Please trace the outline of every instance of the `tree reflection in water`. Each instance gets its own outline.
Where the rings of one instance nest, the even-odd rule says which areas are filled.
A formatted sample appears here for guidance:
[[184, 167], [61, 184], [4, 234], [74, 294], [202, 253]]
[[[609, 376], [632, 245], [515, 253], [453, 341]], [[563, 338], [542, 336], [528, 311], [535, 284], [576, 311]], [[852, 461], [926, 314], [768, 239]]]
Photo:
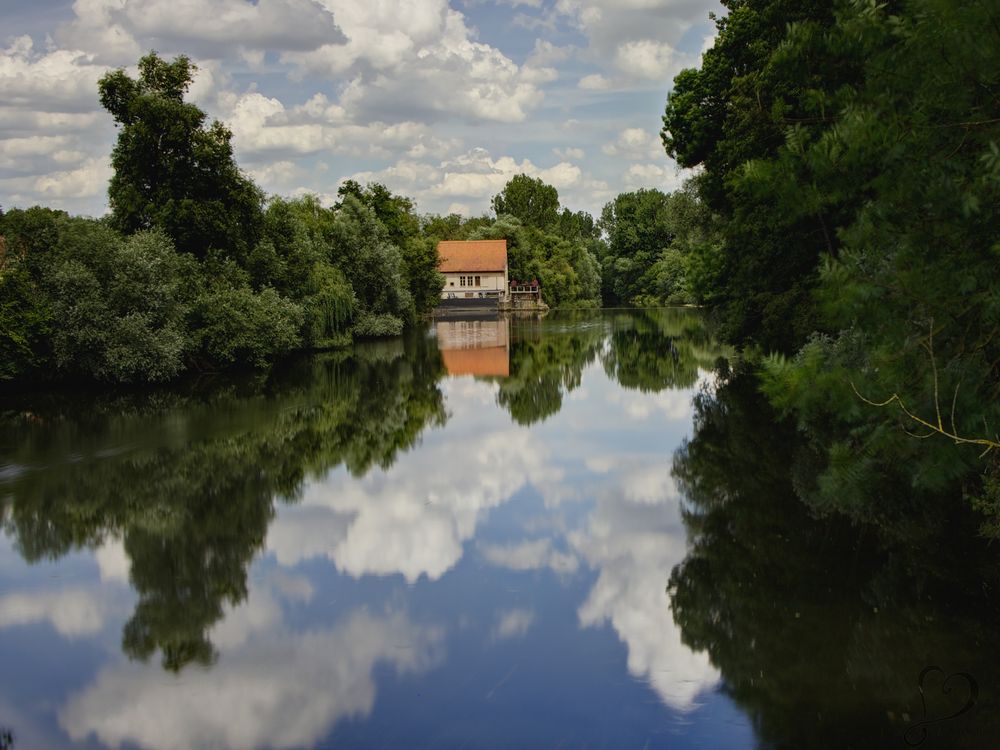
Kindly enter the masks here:
[[559, 412], [565, 396], [580, 386], [583, 370], [599, 358], [608, 377], [621, 386], [646, 393], [688, 388], [696, 384], [700, 373], [711, 370], [718, 359], [729, 352], [714, 341], [700, 312], [688, 309], [673, 308], [597, 314], [590, 312], [571, 312], [555, 313], [542, 320], [528, 318], [512, 320], [510, 377], [498, 379], [497, 402], [509, 412], [516, 423], [525, 426], [540, 422]]
[[[752, 375], [726, 373], [716, 392], [697, 396], [694, 436], [675, 455], [674, 473], [685, 496], [684, 519], [691, 551], [671, 575], [669, 593], [674, 616], [689, 647], [707, 652], [723, 677], [726, 691], [749, 713], [764, 747], [895, 747], [918, 741], [926, 730], [927, 747], [979, 747], [1000, 728], [1000, 640], [997, 633], [1000, 568], [994, 550], [976, 541], [976, 521], [953, 507], [939, 515], [936, 537], [913, 544], [886, 528], [852, 526], [837, 518], [813, 518], [794, 490], [797, 482], [808, 483], [813, 460], [806, 441], [792, 426], [779, 423], [759, 396]], [[980, 689], [974, 708], [949, 720], [941, 720], [960, 711], [975, 687], [961, 675], [944, 684], [946, 675], [965, 672]], [[922, 703], [917, 679], [923, 669], [934, 664], [944, 671], [928, 675], [923, 684], [926, 708]]]
[[608, 348], [602, 355], [602, 363], [608, 376], [624, 387], [645, 393], [658, 392], [668, 389], [685, 389], [695, 386], [701, 373], [712, 369], [719, 358], [729, 353], [713, 339], [702, 315], [696, 311], [678, 308], [658, 310], [643, 310], [615, 315]]
[[[673, 616], [688, 647], [707, 654], [729, 694], [750, 715], [763, 747], [887, 747], [926, 735], [927, 747], [978, 747], [1000, 727], [997, 587], [1000, 569], [993, 551], [975, 541], [976, 520], [959, 511], [961, 502], [926, 504], [901, 491], [885, 500], [897, 520], [901, 509], [914, 521], [908, 526], [887, 519], [856, 527], [835, 518], [816, 518], [802, 498], [814, 485], [817, 435], [805, 436], [777, 420], [757, 394], [754, 377], [720, 368], [717, 379], [709, 373], [728, 353], [714, 345], [697, 312], [679, 311], [561, 315], [511, 322], [510, 378], [494, 378], [497, 401], [518, 425], [538, 424], [559, 411], [567, 395], [581, 386], [586, 368], [597, 363], [619, 386], [647, 394], [711, 383], [695, 399], [694, 435], [676, 454], [672, 472], [685, 497], [683, 518], [689, 545], [686, 557], [673, 571], [668, 588]], [[26, 560], [36, 561], [120, 539], [130, 562], [130, 578], [139, 598], [123, 632], [124, 651], [144, 661], [159, 653], [163, 667], [175, 671], [216, 658], [209, 633], [227, 609], [247, 600], [247, 568], [264, 544], [278, 502], [295, 502], [306, 481], [342, 465], [354, 478], [391, 465], [426, 429], [446, 422], [442, 359], [431, 337], [418, 337], [305, 359], [268, 376], [179, 391], [73, 399], [49, 397], [10, 405], [0, 416], [0, 453], [8, 458], [0, 493], [5, 528]], [[946, 676], [968, 673], [980, 689], [973, 709], [948, 721], [920, 724], [956, 713], [971, 687], [955, 676], [944, 693]], [[942, 670], [925, 674], [923, 706], [917, 680], [929, 665]]]
[[121, 537], [131, 564], [130, 579], [140, 599], [123, 632], [123, 648], [130, 657], [146, 660], [159, 649], [164, 667], [176, 672], [189, 663], [211, 663], [215, 654], [207, 632], [222, 617], [224, 605], [236, 605], [247, 597], [247, 567], [262, 545], [278, 499], [292, 502], [307, 477], [321, 475], [342, 463], [355, 477], [375, 466], [389, 467], [398, 453], [412, 447], [424, 428], [445, 423], [444, 400], [438, 385], [442, 372], [439, 352], [422, 336], [404, 342], [355, 347], [350, 354], [319, 355], [263, 378], [201, 389], [89, 399], [52, 398], [3, 413], [3, 452], [17, 472], [4, 488], [2, 499], [6, 530], [27, 561], [59, 557], [78, 547], [96, 547], [109, 538]]
[[[8, 403], [1, 413], [0, 448], [13, 467], [0, 498], [6, 528], [25, 560], [55, 559], [81, 547], [95, 548], [112, 539], [121, 539], [130, 563], [130, 579], [139, 599], [122, 635], [123, 650], [132, 657], [146, 661], [159, 650], [164, 668], [177, 672], [189, 663], [209, 664], [216, 654], [207, 634], [224, 612], [247, 598], [247, 568], [262, 546], [278, 500], [293, 502], [304, 482], [342, 464], [355, 478], [375, 467], [388, 468], [398, 454], [414, 445], [424, 428], [445, 424], [446, 414], [439, 382], [444, 373], [440, 353], [428, 337], [417, 334], [404, 340], [355, 347], [349, 352], [307, 358], [264, 377], [257, 376], [176, 390], [85, 397], [52, 396]], [[559, 411], [565, 394], [580, 386], [583, 370], [600, 357], [608, 373], [625, 386], [649, 390], [688, 386], [716, 357], [697, 314], [679, 310], [610, 315], [576, 314], [513, 321], [510, 377], [498, 379], [497, 400], [519, 425], [536, 424]]]

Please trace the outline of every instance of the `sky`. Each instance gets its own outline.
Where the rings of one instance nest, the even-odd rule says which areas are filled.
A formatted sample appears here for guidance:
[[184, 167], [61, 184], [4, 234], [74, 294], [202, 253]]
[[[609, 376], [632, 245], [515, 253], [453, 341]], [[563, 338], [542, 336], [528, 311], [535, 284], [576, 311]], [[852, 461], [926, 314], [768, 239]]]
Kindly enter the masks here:
[[596, 214], [617, 193], [642, 187], [675, 190], [687, 175], [664, 153], [659, 136], [664, 105], [675, 73], [699, 64], [701, 52], [712, 44], [714, 28], [708, 13], [724, 11], [715, 0], [185, 0], [0, 0], [0, 207], [43, 205], [92, 216], [105, 214], [110, 152], [117, 134], [111, 117], [98, 103], [97, 80], [110, 69], [123, 68], [136, 76], [136, 61], [151, 49], [168, 58], [186, 53], [199, 67], [188, 98], [232, 130], [237, 163], [269, 194], [293, 196], [311, 192], [330, 205], [342, 180], [377, 181], [415, 200], [418, 213], [485, 214], [492, 198], [513, 175], [524, 172], [557, 187], [563, 206]]

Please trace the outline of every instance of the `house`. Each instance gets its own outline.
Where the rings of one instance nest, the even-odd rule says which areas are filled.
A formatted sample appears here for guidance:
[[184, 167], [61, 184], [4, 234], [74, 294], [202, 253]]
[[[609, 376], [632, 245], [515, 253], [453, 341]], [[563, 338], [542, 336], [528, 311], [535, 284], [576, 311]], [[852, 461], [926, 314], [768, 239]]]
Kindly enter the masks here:
[[509, 284], [506, 240], [474, 240], [470, 241], [441, 241], [438, 245], [438, 269], [446, 278], [441, 294], [443, 300], [491, 298], [502, 301], [507, 300]]

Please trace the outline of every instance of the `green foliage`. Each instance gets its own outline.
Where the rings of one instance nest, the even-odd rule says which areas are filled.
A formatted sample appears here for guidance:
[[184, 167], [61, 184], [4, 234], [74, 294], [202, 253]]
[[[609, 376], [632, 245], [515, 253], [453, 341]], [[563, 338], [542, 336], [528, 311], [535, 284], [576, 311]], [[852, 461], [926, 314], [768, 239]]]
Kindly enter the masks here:
[[205, 291], [195, 300], [192, 314], [194, 340], [197, 352], [209, 362], [227, 366], [240, 364], [263, 367], [298, 347], [302, 342], [300, 335], [304, 318], [302, 306], [282, 297], [274, 289], [267, 287], [258, 292], [246, 287], [219, 286]]
[[122, 539], [137, 600], [122, 635], [122, 649], [129, 658], [145, 661], [158, 656], [164, 669], [176, 672], [191, 664], [209, 664], [217, 656], [209, 634], [227, 610], [247, 599], [247, 567], [261, 551], [278, 502], [294, 500], [307, 476], [324, 476], [340, 464], [359, 477], [377, 466], [388, 468], [400, 453], [412, 447], [425, 428], [445, 422], [444, 398], [437, 384], [443, 373], [439, 353], [421, 337], [411, 337], [370, 357], [371, 347], [311, 357], [252, 379], [227, 377], [177, 390], [88, 395], [51, 394], [19, 403], [0, 414], [0, 453], [26, 470], [7, 478], [0, 496], [0, 514], [18, 552], [28, 561], [57, 558], [80, 548], [94, 549], [112, 538]]
[[0, 381], [17, 379], [26, 376], [44, 363], [46, 343], [50, 330], [52, 316], [47, 297], [42, 294], [21, 259], [13, 257], [0, 246]]
[[110, 112], [121, 129], [112, 156], [113, 175], [109, 188], [112, 226], [126, 234], [157, 227], [166, 233], [180, 251], [203, 257], [213, 248], [242, 259], [256, 243], [260, 223], [262, 195], [253, 183], [240, 172], [233, 158], [230, 131], [217, 121], [205, 127], [206, 114], [183, 98], [194, 77], [195, 67], [185, 55], [167, 63], [153, 52], [139, 60], [139, 79], [132, 79], [121, 69], [106, 74], [99, 82], [101, 104]]
[[[875, 476], [888, 475], [920, 492], [943, 492], [964, 483], [974, 485], [986, 466], [977, 449], [952, 438], [994, 438], [1000, 419], [1000, 346], [995, 335], [1000, 321], [1000, 292], [995, 283], [1000, 187], [993, 155], [1000, 136], [1000, 53], [995, 46], [970, 41], [992, 22], [989, 3], [975, 2], [957, 6], [932, 0], [913, 0], [893, 9], [856, 3], [845, 5], [825, 43], [831, 50], [848, 50], [864, 63], [864, 82], [837, 92], [837, 121], [812, 137], [790, 135], [770, 169], [750, 170], [744, 180], [748, 189], [776, 195], [797, 193], [817, 198], [801, 202], [800, 213], [822, 212], [828, 202], [856, 206], [837, 227], [842, 247], [825, 259], [819, 273], [818, 299], [822, 323], [837, 334], [812, 340], [792, 362], [769, 365], [765, 385], [773, 400], [794, 411], [804, 427], [834, 425], [841, 437], [830, 451], [828, 468], [818, 485], [823, 504], [865, 509], [878, 504]], [[793, 29], [781, 51], [782, 62], [791, 67], [814, 47], [806, 29]], [[845, 453], [861, 458], [849, 471]]]
[[540, 284], [544, 301], [551, 307], [582, 307], [599, 306], [601, 299], [601, 268], [596, 256], [602, 246], [592, 217], [583, 212], [559, 211], [558, 193], [555, 188], [525, 175], [517, 175], [509, 181], [503, 192], [494, 197], [493, 206], [498, 212], [497, 220], [474, 231], [468, 239], [506, 239], [508, 244], [508, 259], [510, 278], [521, 281], [537, 280]]
[[437, 240], [413, 236], [406, 239], [401, 248], [402, 258], [406, 267], [410, 293], [417, 313], [425, 313], [433, 309], [440, 302], [440, 295], [445, 283], [444, 275], [438, 271]]
[[341, 200], [335, 207], [339, 212], [344, 209], [346, 200], [350, 196], [371, 210], [384, 231], [385, 239], [401, 251], [407, 285], [416, 313], [426, 313], [438, 304], [445, 279], [437, 270], [436, 240], [421, 236], [421, 223], [414, 211], [414, 204], [409, 198], [394, 194], [380, 183], [370, 183], [363, 188], [355, 180], [346, 180], [338, 190]]
[[314, 206], [308, 199], [289, 200], [273, 197], [269, 202], [262, 218], [261, 239], [251, 252], [245, 264], [254, 287], [271, 286], [282, 293], [297, 299], [301, 297], [308, 285], [316, 263], [327, 259], [328, 251], [321, 235], [315, 231], [310, 231], [307, 216]]
[[518, 174], [509, 180], [503, 190], [492, 199], [492, 208], [497, 216], [506, 215], [515, 217], [525, 226], [543, 230], [551, 228], [559, 219], [559, 200], [556, 188], [545, 183], [541, 179], [532, 178], [525, 174]]
[[356, 307], [356, 299], [352, 288], [341, 270], [324, 263], [316, 263], [310, 276], [303, 302], [304, 324], [303, 329], [304, 343], [313, 348], [328, 348], [347, 344], [350, 340], [349, 331]]
[[[768, 0], [764, 2], [724, 2], [730, 13], [716, 19], [717, 34], [714, 46], [703, 55], [701, 69], [684, 71], [676, 77], [666, 108], [662, 138], [667, 151], [683, 166], [705, 168], [698, 187], [708, 209], [721, 217], [721, 241], [702, 245], [696, 273], [712, 286], [700, 292], [702, 299], [715, 302], [725, 337], [737, 343], [756, 343], [766, 348], [792, 353], [816, 327], [815, 311], [810, 299], [819, 254], [836, 246], [834, 229], [843, 208], [841, 200], [829, 201], [821, 211], [803, 212], [813, 193], [806, 184], [778, 198], [749, 188], [742, 181], [748, 160], [754, 160], [754, 169], [765, 170], [784, 143], [795, 143], [826, 126], [834, 109], [826, 97], [859, 77], [859, 58], [827, 46], [824, 33], [834, 25], [833, 3], [823, 0]], [[796, 29], [808, 42], [793, 64], [781, 56], [788, 29]]]
[[431, 215], [423, 217], [421, 224], [423, 236], [434, 242], [435, 246], [440, 240], [467, 240], [472, 238], [473, 234], [492, 224], [493, 220], [487, 216], [476, 217], [465, 219], [457, 213], [444, 216]]
[[392, 337], [400, 335], [403, 330], [403, 322], [398, 318], [389, 314], [376, 314], [365, 312], [359, 316], [352, 330], [353, 334], [356, 338], [375, 338]]
[[642, 297], [656, 298], [657, 291], [655, 263], [669, 246], [674, 236], [669, 225], [668, 216], [669, 196], [656, 189], [641, 189], [635, 192], [621, 194], [605, 206], [602, 212], [600, 224], [607, 237], [606, 251], [601, 259], [604, 303], [612, 305], [630, 304]]
[[903, 486], [916, 497], [962, 492], [992, 518], [987, 463], [975, 441], [997, 441], [1000, 397], [1000, 298], [995, 284], [1000, 193], [1000, 46], [984, 40], [984, 30], [996, 31], [995, 12], [986, 0], [958, 5], [937, 0], [912, 0], [884, 5], [858, 0], [833, 4], [795, 0], [733, 4], [699, 70], [679, 75], [667, 105], [663, 131], [665, 147], [685, 166], [703, 165], [699, 194], [722, 221], [721, 262], [693, 266], [715, 278], [725, 334], [731, 339], [796, 356], [766, 359], [763, 389], [817, 441], [820, 471], [803, 495], [813, 506], [869, 520], [881, 514], [886, 484]]
[[189, 280], [192, 274], [192, 259], [177, 254], [168, 238], [159, 232], [139, 232], [122, 242], [109, 231], [107, 235], [108, 251], [98, 256], [70, 258], [56, 268], [50, 280], [53, 297], [53, 346], [57, 365], [68, 370], [80, 369], [85, 374], [97, 379], [121, 382], [157, 382], [171, 379], [181, 372], [188, 340], [186, 322], [192, 291]]
[[331, 234], [333, 262], [343, 270], [355, 293], [360, 311], [377, 315], [386, 314], [405, 320], [412, 319], [415, 309], [406, 274], [406, 269], [402, 253], [398, 247], [390, 242], [385, 229], [372, 210], [352, 195], [347, 195], [336, 215]]

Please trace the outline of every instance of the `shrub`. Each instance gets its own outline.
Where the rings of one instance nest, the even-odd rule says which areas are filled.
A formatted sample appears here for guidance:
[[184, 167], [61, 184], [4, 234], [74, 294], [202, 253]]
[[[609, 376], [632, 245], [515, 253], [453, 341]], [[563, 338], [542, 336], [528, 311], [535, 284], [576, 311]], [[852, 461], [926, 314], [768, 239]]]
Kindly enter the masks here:
[[281, 296], [269, 286], [257, 293], [248, 287], [222, 287], [207, 291], [198, 297], [194, 309], [194, 328], [199, 352], [211, 364], [220, 365], [247, 364], [258, 367], [264, 366], [301, 345], [300, 332], [305, 314], [301, 306]]
[[371, 338], [388, 337], [401, 335], [404, 325], [402, 320], [390, 314], [382, 314], [362, 313], [353, 327], [353, 333], [356, 338]]

